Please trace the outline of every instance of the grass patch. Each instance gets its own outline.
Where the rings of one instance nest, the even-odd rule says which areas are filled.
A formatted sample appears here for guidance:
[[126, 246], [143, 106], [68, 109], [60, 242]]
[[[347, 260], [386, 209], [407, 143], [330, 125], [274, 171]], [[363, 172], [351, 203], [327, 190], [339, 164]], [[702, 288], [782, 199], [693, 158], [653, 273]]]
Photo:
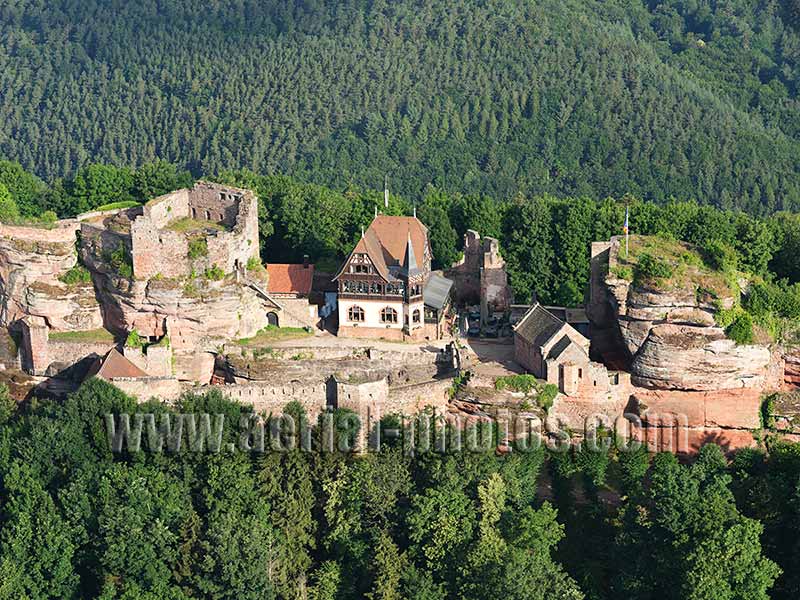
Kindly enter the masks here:
[[128, 201], [121, 201], [110, 203], [105, 204], [98, 207], [93, 210], [98, 211], [106, 211], [136, 207], [141, 205], [140, 203], [132, 200]]
[[88, 269], [82, 265], [76, 263], [76, 265], [58, 277], [60, 281], [68, 285], [75, 285], [92, 282], [91, 275]]
[[237, 343], [243, 346], [256, 346], [281, 341], [301, 338], [311, 336], [313, 333], [304, 328], [292, 327], [278, 327], [270, 325], [260, 330], [255, 336], [238, 340]]
[[166, 227], [167, 229], [181, 233], [186, 233], [194, 231], [211, 229], [218, 231], [226, 231], [229, 229], [222, 223], [208, 220], [194, 219], [190, 217], [183, 217], [181, 218], [172, 220]]
[[103, 342], [113, 343], [115, 340], [113, 334], [103, 328], [91, 330], [55, 332], [50, 332], [49, 339], [53, 341], [82, 343]]
[[519, 393], [523, 393], [527, 396], [522, 402], [520, 406], [521, 410], [528, 410], [530, 407], [530, 401], [528, 397], [535, 394], [536, 403], [542, 410], [548, 410], [552, 405], [558, 393], [558, 388], [555, 384], [546, 383], [529, 374], [519, 374], [500, 377], [495, 380], [495, 388], [499, 391], [508, 390]]
[[203, 276], [206, 280], [213, 281], [218, 281], [222, 280], [225, 276], [225, 272], [218, 265], [214, 264], [208, 268], [204, 271]]
[[618, 255], [618, 263], [611, 272], [622, 280], [635, 281], [637, 285], [645, 283], [659, 290], [678, 289], [700, 289], [714, 298], [738, 297], [738, 288], [736, 284], [734, 270], [717, 268], [716, 264], [728, 266], [728, 262], [724, 257], [710, 261], [701, 250], [690, 244], [661, 236], [630, 236], [629, 256], [625, 256], [624, 241]]
[[189, 241], [188, 248], [188, 259], [194, 260], [208, 255], [208, 247], [206, 238], [202, 237], [197, 237]]

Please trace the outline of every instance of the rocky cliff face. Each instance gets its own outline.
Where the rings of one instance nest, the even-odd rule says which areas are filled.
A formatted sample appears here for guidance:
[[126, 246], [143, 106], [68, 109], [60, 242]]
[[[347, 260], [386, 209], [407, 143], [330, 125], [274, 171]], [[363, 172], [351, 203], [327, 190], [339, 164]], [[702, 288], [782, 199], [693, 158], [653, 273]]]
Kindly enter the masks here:
[[785, 372], [785, 382], [791, 385], [800, 386], [800, 349], [794, 349], [785, 356], [786, 365]]
[[[718, 306], [729, 308], [734, 304], [734, 297], [713, 298], [697, 291], [697, 287], [658, 289], [633, 283], [615, 276], [613, 267], [605, 280], [608, 291], [607, 296], [615, 314], [622, 338], [631, 358], [631, 372], [633, 385], [665, 390], [706, 391], [741, 388], [766, 389], [779, 387], [782, 369], [778, 369], [771, 349], [764, 345], [739, 345], [726, 337], [724, 330], [716, 325], [714, 316]], [[616, 248], [612, 247], [610, 265], [614, 265]]]
[[168, 332], [174, 350], [188, 350], [207, 345], [213, 346], [215, 340], [227, 340], [253, 336], [266, 325], [269, 307], [254, 289], [236, 282], [232, 274], [220, 281], [208, 281], [200, 277], [185, 280], [153, 279], [146, 281], [128, 281], [110, 273], [95, 273], [97, 293], [104, 308], [106, 329], [122, 332], [136, 330], [142, 335], [160, 337]]
[[0, 298], [2, 302], [2, 314], [0, 320], [6, 325], [26, 316], [41, 319], [53, 329], [62, 331], [92, 329], [102, 326], [101, 312], [91, 283], [65, 285], [59, 278], [77, 264], [77, 254], [75, 246], [77, 222], [61, 221], [53, 229], [9, 226], [0, 225]]
[[[82, 229], [81, 258], [92, 274], [97, 297], [103, 308], [104, 324], [107, 329], [120, 333], [136, 330], [142, 335], [160, 337], [169, 332], [172, 347], [178, 351], [212, 347], [219, 340], [228, 340], [251, 336], [267, 325], [267, 314], [271, 305], [256, 289], [237, 279], [235, 274], [229, 273], [219, 281], [210, 280], [199, 273], [193, 276], [171, 277], [154, 276], [148, 279], [122, 277], [108, 258], [111, 253], [124, 246], [130, 256], [130, 241], [125, 231], [118, 231], [111, 227], [86, 223]], [[250, 273], [247, 278], [259, 277], [257, 273]], [[161, 260], [170, 261], [169, 256], [163, 256]]]

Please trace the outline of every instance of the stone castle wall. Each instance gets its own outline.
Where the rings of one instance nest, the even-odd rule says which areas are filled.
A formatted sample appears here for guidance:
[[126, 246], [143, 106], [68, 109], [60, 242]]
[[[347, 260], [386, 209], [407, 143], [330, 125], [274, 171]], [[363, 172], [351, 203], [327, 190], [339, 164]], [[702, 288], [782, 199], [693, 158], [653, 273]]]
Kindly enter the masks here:
[[510, 308], [513, 300], [510, 286], [508, 284], [505, 262], [500, 253], [498, 239], [487, 237], [482, 239], [476, 231], [468, 230], [464, 236], [463, 257], [445, 272], [445, 276], [454, 281], [454, 300], [456, 304], [465, 305], [478, 304], [481, 308], [483, 322], [494, 312], [504, 312]]
[[308, 298], [299, 297], [292, 297], [277, 295], [271, 295], [274, 300], [281, 306], [282, 310], [276, 311], [279, 315], [279, 327], [308, 327], [315, 328], [320, 319], [318, 315], [318, 306], [314, 304], [310, 304]]
[[127, 346], [123, 347], [123, 356], [148, 374], [155, 377], [170, 377], [173, 375], [172, 358], [172, 349], [167, 345], [151, 345], [144, 350]]
[[256, 413], [276, 414], [281, 413], [289, 402], [297, 402], [301, 404], [312, 422], [329, 406], [351, 410], [361, 415], [368, 409], [371, 416], [395, 414], [412, 415], [429, 406], [441, 411], [447, 407], [448, 391], [452, 384], [452, 379], [448, 378], [433, 380], [406, 385], [390, 386], [386, 378], [358, 382], [341, 381], [326, 383], [322, 380], [315, 384], [305, 383], [272, 385], [266, 382], [254, 382], [243, 384], [229, 384], [215, 387], [232, 400], [246, 404], [252, 404]]
[[146, 401], [152, 398], [158, 398], [167, 401], [174, 401], [178, 399], [184, 391], [183, 387], [177, 379], [170, 377], [147, 377], [145, 378], [113, 378], [108, 381], [112, 384], [117, 387], [126, 394], [142, 401]]
[[147, 280], [157, 276], [172, 278], [177, 278], [189, 275], [193, 269], [189, 257], [189, 242], [185, 235], [175, 231], [159, 229], [151, 220], [144, 216], [135, 220], [131, 225], [131, 250], [134, 276], [138, 279]]
[[328, 396], [327, 385], [321, 381], [317, 384], [283, 385], [271, 385], [260, 382], [256, 382], [245, 384], [232, 384], [221, 386], [214, 386], [230, 399], [245, 404], [252, 404], [256, 413], [276, 414], [281, 413], [287, 404], [291, 402], [299, 402], [303, 407], [311, 421], [315, 421], [328, 404]]
[[143, 215], [156, 229], [163, 229], [172, 221], [190, 216], [189, 203], [190, 189], [182, 189], [158, 197], [147, 202], [143, 208]]
[[202, 219], [221, 222], [231, 228], [235, 227], [242, 208], [242, 202], [246, 203], [248, 193], [243, 190], [225, 188], [214, 184], [203, 182], [198, 182], [188, 195], [188, 210], [191, 217], [195, 219]]
[[40, 376], [52, 375], [90, 356], [101, 356], [106, 354], [115, 344], [112, 340], [91, 342], [49, 339], [49, 329], [44, 323], [28, 317], [20, 323], [22, 342], [20, 353], [22, 368], [32, 374]]
[[[193, 272], [201, 273], [214, 265], [229, 273], [242, 269], [251, 257], [258, 255], [258, 231], [257, 200], [252, 192], [200, 181], [193, 188], [176, 191], [152, 200], [146, 204], [142, 215], [132, 221], [131, 228], [131, 248], [134, 274], [137, 279], [149, 279], [157, 275], [173, 278], [188, 276]], [[189, 259], [189, 242], [185, 234], [168, 229], [169, 222], [186, 217], [223, 223], [230, 230], [209, 232], [206, 236], [207, 255]]]
[[438, 411], [445, 411], [449, 400], [449, 391], [452, 386], [452, 379], [446, 378], [398, 386], [390, 387], [387, 401], [382, 407], [382, 414], [397, 414], [412, 415], [430, 406]]

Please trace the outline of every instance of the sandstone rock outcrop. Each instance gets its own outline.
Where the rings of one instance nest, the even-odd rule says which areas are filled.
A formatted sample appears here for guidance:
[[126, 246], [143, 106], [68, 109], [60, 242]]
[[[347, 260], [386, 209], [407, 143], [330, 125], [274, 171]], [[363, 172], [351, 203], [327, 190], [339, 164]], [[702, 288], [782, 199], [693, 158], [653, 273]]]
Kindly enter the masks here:
[[102, 326], [102, 316], [91, 282], [68, 285], [58, 279], [77, 264], [76, 233], [80, 224], [75, 220], [60, 221], [51, 229], [0, 225], [0, 323], [7, 325], [26, 316], [42, 317], [51, 328], [63, 331], [93, 329]]
[[721, 308], [730, 308], [736, 302], [732, 296], [713, 298], [695, 285], [687, 287], [668, 286], [664, 289], [655, 289], [644, 284], [635, 285], [614, 275], [620, 241], [616, 240], [612, 244], [609, 255], [609, 273], [605, 280], [607, 291], [606, 297], [611, 305], [625, 346], [631, 357], [631, 373], [633, 385], [669, 390], [707, 391], [736, 388], [770, 389], [780, 386], [780, 376], [773, 367], [773, 352], [765, 345], [740, 345], [727, 337], [723, 329], [716, 325], [714, 315]]
[[[175, 376], [207, 383], [213, 371], [213, 354], [225, 341], [252, 336], [268, 324], [267, 312], [282, 309], [266, 292], [266, 273], [258, 263], [258, 226], [257, 201], [254, 192], [200, 181], [193, 186], [152, 200], [143, 206], [92, 212], [57, 222], [51, 227], [0, 225], [0, 324], [22, 332], [20, 364], [30, 372], [40, 376], [75, 362], [76, 354], [88, 349], [83, 342], [99, 333], [116, 345], [134, 330], [149, 344], [168, 336]], [[58, 341], [58, 352], [48, 350]], [[103, 354], [101, 350], [91, 347], [92, 353]]]
[[104, 307], [106, 327], [113, 331], [126, 331], [137, 330], [140, 334], [157, 338], [169, 333], [172, 345], [177, 350], [192, 349], [200, 345], [212, 344], [214, 340], [228, 340], [253, 336], [260, 329], [267, 325], [268, 302], [254, 289], [230, 276], [216, 282], [199, 277], [192, 279], [152, 279], [148, 281], [123, 281], [111, 274], [98, 274], [96, 278], [98, 283], [97, 293]]
[[632, 364], [632, 378], [636, 384], [650, 388], [701, 391], [738, 388], [765, 389], [774, 384], [769, 381], [771, 353], [767, 347], [756, 345], [738, 345], [727, 337], [719, 327], [664, 324], [652, 324], [645, 339], [634, 356]]
[[786, 364], [785, 373], [785, 379], [786, 383], [796, 386], [800, 386], [800, 349], [794, 349], [787, 353], [785, 357]]
[[[732, 308], [736, 303], [734, 287], [725, 275], [706, 267], [696, 249], [686, 244], [658, 238], [634, 238], [630, 238], [632, 260], [623, 260], [619, 252], [625, 238], [619, 237], [592, 245], [591, 300], [587, 310], [595, 332], [604, 344], [616, 347], [618, 352], [627, 354], [632, 386], [625, 411], [640, 418], [643, 426], [639, 431], [651, 449], [693, 453], [706, 443], [716, 443], [729, 451], [755, 445], [753, 430], [760, 428], [760, 412], [764, 393], [780, 389], [784, 384], [784, 367], [787, 382], [800, 373], [800, 357], [783, 356], [783, 350], [767, 343], [736, 344], [717, 323], [718, 310]], [[651, 254], [651, 265], [656, 262], [662, 265], [659, 276], [637, 274], [637, 251]], [[737, 281], [738, 287], [746, 287], [747, 281]]]

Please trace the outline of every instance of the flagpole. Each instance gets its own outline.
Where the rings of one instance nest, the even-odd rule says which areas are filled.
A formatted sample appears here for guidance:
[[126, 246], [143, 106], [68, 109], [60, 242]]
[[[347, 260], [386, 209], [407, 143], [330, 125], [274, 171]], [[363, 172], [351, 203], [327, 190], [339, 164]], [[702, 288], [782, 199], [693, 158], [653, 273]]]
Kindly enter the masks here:
[[625, 224], [624, 228], [626, 237], [626, 254], [625, 252], [626, 261], [629, 257], [629, 201], [626, 201], [626, 209]]

